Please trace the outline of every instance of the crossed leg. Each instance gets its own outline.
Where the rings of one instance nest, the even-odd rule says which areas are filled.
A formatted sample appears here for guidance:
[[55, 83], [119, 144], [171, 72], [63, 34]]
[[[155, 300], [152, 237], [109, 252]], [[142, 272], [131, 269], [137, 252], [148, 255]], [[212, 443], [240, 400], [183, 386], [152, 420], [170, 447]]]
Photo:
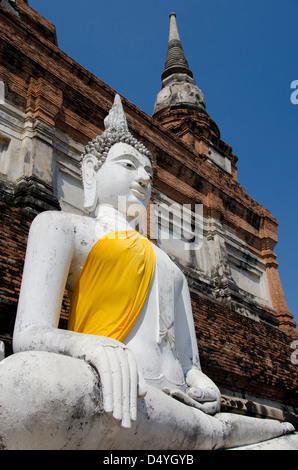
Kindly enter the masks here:
[[263, 441], [293, 431], [291, 425], [272, 420], [264, 420], [225, 413], [220, 413], [212, 417], [179, 401], [148, 385], [146, 397], [138, 399], [137, 415], [130, 428], [124, 428], [112, 414], [104, 412], [101, 390], [100, 378], [92, 367], [82, 360], [47, 352], [32, 351], [15, 354], [0, 362], [0, 448], [12, 450], [63, 449], [107, 449], [152, 449], [176, 449], [185, 450], [226, 448]]

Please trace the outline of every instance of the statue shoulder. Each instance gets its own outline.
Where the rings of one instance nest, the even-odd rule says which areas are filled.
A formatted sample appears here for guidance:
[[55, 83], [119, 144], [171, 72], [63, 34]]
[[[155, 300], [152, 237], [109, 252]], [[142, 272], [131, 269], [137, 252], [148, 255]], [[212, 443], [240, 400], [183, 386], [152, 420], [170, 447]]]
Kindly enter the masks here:
[[44, 211], [37, 215], [32, 222], [32, 226], [40, 226], [57, 229], [57, 230], [62, 229], [74, 230], [78, 223], [77, 219], [82, 217], [75, 214], [68, 213], [61, 211]]
[[57, 239], [70, 239], [74, 240], [76, 236], [77, 228], [83, 222], [79, 221], [85, 217], [76, 214], [72, 214], [61, 211], [46, 211], [37, 215], [34, 219], [31, 226], [30, 231], [31, 238], [34, 237], [44, 238], [43, 242], [52, 238]]

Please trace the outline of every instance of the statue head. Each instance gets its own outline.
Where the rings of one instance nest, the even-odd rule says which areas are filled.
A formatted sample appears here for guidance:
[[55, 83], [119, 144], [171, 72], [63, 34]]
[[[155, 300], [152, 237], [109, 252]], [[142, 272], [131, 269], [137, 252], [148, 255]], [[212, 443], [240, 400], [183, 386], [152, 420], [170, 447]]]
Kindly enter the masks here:
[[101, 203], [109, 204], [114, 207], [119, 204], [119, 198], [126, 201], [128, 210], [134, 204], [134, 211], [142, 212], [146, 207], [150, 199], [152, 174], [152, 159], [150, 153], [143, 144], [133, 137], [129, 130], [119, 95], [116, 95], [113, 106], [104, 121], [105, 130], [102, 135], [98, 136], [86, 145], [82, 158], [82, 172], [84, 191], [84, 206], [90, 213]]

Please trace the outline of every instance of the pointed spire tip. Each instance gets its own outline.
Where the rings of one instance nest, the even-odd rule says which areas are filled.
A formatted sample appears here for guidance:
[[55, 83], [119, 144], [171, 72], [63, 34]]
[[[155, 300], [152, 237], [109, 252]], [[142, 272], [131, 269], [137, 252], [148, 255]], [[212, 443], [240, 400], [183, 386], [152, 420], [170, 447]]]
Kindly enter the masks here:
[[176, 15], [173, 11], [170, 15], [170, 25], [168, 46], [167, 55], [166, 59], [165, 66], [162, 76], [162, 80], [175, 73], [185, 73], [192, 78], [193, 76], [186, 59], [184, 53], [179, 34], [176, 19]]

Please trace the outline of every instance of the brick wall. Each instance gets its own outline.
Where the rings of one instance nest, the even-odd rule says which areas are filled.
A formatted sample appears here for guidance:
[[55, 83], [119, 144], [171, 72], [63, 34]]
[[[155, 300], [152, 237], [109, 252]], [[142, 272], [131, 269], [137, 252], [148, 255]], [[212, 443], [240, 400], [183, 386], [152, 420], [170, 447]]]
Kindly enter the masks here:
[[237, 313], [205, 297], [192, 292], [192, 302], [197, 336], [201, 360], [202, 369], [222, 388], [236, 392], [290, 404], [298, 407], [298, 366], [291, 363], [291, 337], [279, 329], [253, 320]]
[[4, 204], [0, 204], [0, 218], [1, 222], [0, 231], [0, 339], [5, 341], [6, 353], [11, 353], [11, 340], [19, 295], [27, 241], [30, 225], [32, 220], [32, 216], [26, 214], [22, 211]]

